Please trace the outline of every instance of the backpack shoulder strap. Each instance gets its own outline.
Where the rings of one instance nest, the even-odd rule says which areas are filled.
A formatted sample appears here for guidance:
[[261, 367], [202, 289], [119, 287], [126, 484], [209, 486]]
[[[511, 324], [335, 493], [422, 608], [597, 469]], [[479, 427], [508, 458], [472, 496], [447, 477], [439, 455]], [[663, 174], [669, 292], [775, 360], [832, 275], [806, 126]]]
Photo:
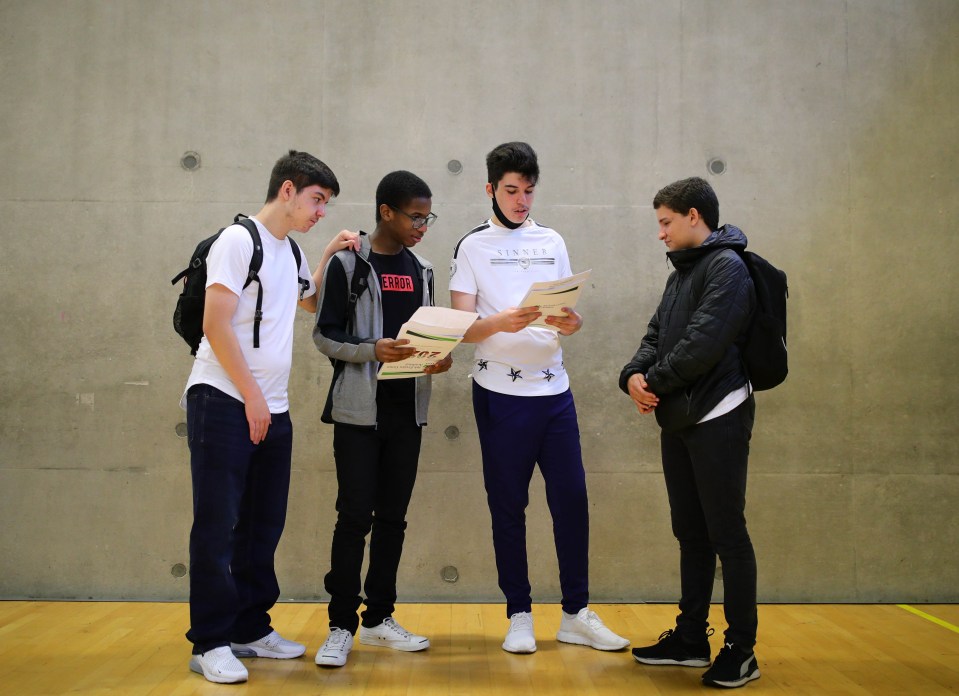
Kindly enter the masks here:
[[253, 252], [250, 263], [248, 275], [244, 288], [254, 281], [259, 283], [258, 272], [262, 266], [263, 258], [263, 250], [259, 230], [254, 221], [244, 214], [240, 213], [234, 217], [234, 224], [239, 224], [248, 230], [253, 242]]
[[352, 332], [355, 320], [355, 308], [359, 298], [368, 287], [368, 279], [370, 268], [369, 262], [364, 259], [354, 250], [354, 268], [351, 276], [350, 287], [347, 310], [347, 332]]
[[298, 270], [300, 265], [302, 262], [302, 255], [300, 247], [290, 235], [288, 235], [287, 238], [290, 243], [292, 252], [296, 262]]
[[[355, 310], [358, 299], [368, 287], [368, 279], [370, 268], [370, 263], [358, 255], [357, 251], [353, 250], [354, 258], [354, 267], [350, 277], [350, 289], [347, 306], [345, 331], [349, 334], [354, 330], [355, 322]], [[332, 389], [338, 378], [345, 368], [346, 361], [340, 360], [332, 360], [334, 370], [331, 380], [330, 394], [332, 394]], [[331, 403], [329, 395], [327, 405], [323, 418], [328, 417]]]
[[262, 266], [263, 258], [262, 243], [257, 225], [246, 215], [239, 213], [234, 217], [234, 223], [239, 224], [246, 228], [250, 234], [253, 242], [253, 252], [250, 263], [247, 279], [244, 284], [244, 289], [254, 281], [257, 281], [257, 301], [254, 316], [253, 334], [254, 348], [259, 348], [259, 330], [262, 317], [262, 301], [263, 295], [262, 284], [257, 273]]
[[299, 246], [292, 237], [288, 235], [287, 238], [290, 243], [292, 252], [295, 260], [297, 271], [299, 287], [299, 293], [298, 297], [300, 301], [302, 301], [305, 293], [309, 288], [310, 280], [299, 275], [302, 261], [302, 253]]

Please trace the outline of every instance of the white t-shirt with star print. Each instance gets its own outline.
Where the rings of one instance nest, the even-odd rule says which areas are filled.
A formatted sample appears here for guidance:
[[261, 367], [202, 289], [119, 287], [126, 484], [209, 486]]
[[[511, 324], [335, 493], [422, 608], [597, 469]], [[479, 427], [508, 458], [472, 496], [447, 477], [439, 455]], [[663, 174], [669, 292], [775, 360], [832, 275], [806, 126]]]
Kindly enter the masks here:
[[[558, 279], [572, 275], [567, 249], [561, 236], [553, 230], [534, 223], [512, 230], [499, 226], [489, 220], [464, 236], [457, 244], [451, 264], [450, 290], [476, 295], [476, 312], [483, 318], [519, 304], [533, 282]], [[480, 386], [500, 393], [523, 396], [559, 395], [569, 388], [569, 379], [564, 367], [559, 335], [552, 329], [528, 327], [517, 333], [499, 332], [476, 345], [472, 376]]]

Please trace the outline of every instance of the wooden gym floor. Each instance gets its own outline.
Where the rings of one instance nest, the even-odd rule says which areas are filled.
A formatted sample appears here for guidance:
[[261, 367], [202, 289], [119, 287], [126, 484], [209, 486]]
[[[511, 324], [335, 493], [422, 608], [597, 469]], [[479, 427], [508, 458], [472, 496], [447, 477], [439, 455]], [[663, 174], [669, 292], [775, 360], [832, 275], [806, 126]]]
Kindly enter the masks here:
[[[607, 696], [626, 694], [702, 694], [701, 669], [640, 666], [627, 651], [610, 654], [555, 642], [560, 610], [557, 605], [536, 605], [534, 612], [538, 652], [532, 655], [510, 655], [500, 648], [507, 624], [501, 604], [399, 604], [395, 618], [409, 629], [429, 636], [433, 647], [418, 654], [356, 645], [345, 668], [317, 668], [312, 659], [327, 633], [326, 604], [283, 603], [273, 610], [274, 627], [287, 637], [307, 644], [307, 655], [296, 660], [246, 659], [251, 681], [240, 685], [215, 685], [188, 670], [190, 647], [184, 637], [188, 619], [187, 605], [179, 603], [1, 601], [0, 606], [0, 694], [28, 695], [51, 694], [352, 694], [358, 696], [405, 694], [577, 694]], [[749, 694], [959, 694], [959, 605], [761, 605], [758, 653], [761, 678], [744, 687]], [[676, 607], [662, 604], [592, 605], [611, 629], [632, 639], [633, 647], [655, 642], [661, 631], [673, 625]], [[716, 606], [710, 621], [718, 630], [711, 640], [714, 656], [721, 645], [722, 609]]]

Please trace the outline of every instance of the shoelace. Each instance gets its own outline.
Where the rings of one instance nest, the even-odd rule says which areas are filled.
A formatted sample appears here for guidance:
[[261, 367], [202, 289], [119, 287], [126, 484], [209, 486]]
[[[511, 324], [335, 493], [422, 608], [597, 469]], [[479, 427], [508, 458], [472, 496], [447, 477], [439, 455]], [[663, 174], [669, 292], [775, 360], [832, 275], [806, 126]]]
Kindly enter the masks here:
[[262, 644], [269, 649], [273, 649], [279, 646], [283, 639], [275, 630], [271, 634], [262, 639]]
[[[658, 641], [661, 641], [666, 638], [674, 634], [673, 629], [668, 629], [663, 632], [659, 635]], [[714, 628], [710, 627], [706, 632], [706, 638], [711, 637], [715, 632]]]
[[603, 623], [596, 613], [592, 611], [587, 611], [585, 618], [585, 622], [588, 626], [594, 630], [600, 629], [605, 627]]
[[407, 639], [409, 638], [411, 634], [397, 623], [394, 619], [388, 618], [383, 621], [390, 629], [401, 636], [402, 638]]
[[510, 632], [517, 630], [532, 630], [533, 625], [532, 616], [528, 613], [517, 613], [511, 619]]
[[350, 633], [344, 629], [338, 629], [331, 632], [325, 643], [325, 650], [338, 650], [344, 647], [347, 641], [347, 637]]

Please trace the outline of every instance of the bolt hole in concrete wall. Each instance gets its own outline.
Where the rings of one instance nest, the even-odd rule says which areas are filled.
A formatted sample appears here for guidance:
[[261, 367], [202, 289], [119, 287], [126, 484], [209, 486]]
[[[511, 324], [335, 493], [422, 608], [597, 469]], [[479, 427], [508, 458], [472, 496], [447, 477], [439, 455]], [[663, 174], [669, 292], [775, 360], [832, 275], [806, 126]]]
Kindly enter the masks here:
[[188, 433], [188, 428], [186, 422], [181, 422], [176, 424], [175, 429], [176, 435], [181, 438], [187, 437]]
[[716, 157], [718, 158], [711, 158], [707, 163], [707, 168], [709, 173], [715, 175], [721, 175], [726, 172], [727, 168], [726, 160]]
[[171, 574], [176, 578], [180, 578], [184, 577], [187, 573], [187, 569], [184, 563], [175, 563], [171, 568]]
[[198, 169], [200, 167], [201, 161], [199, 153], [192, 151], [187, 151], [182, 156], [180, 162], [181, 166], [186, 170], [191, 171]]
[[454, 175], [459, 174], [463, 171], [463, 165], [459, 160], [455, 159], [451, 159], [447, 164], [447, 168], [450, 173]]
[[445, 567], [441, 569], [441, 578], [446, 582], [450, 583], [454, 583], [458, 581], [459, 577], [458, 573], [458, 569], [454, 566], [450, 565]]
[[445, 435], [448, 440], [456, 440], [459, 436], [460, 432], [457, 426], [451, 425], [446, 428], [444, 432]]

